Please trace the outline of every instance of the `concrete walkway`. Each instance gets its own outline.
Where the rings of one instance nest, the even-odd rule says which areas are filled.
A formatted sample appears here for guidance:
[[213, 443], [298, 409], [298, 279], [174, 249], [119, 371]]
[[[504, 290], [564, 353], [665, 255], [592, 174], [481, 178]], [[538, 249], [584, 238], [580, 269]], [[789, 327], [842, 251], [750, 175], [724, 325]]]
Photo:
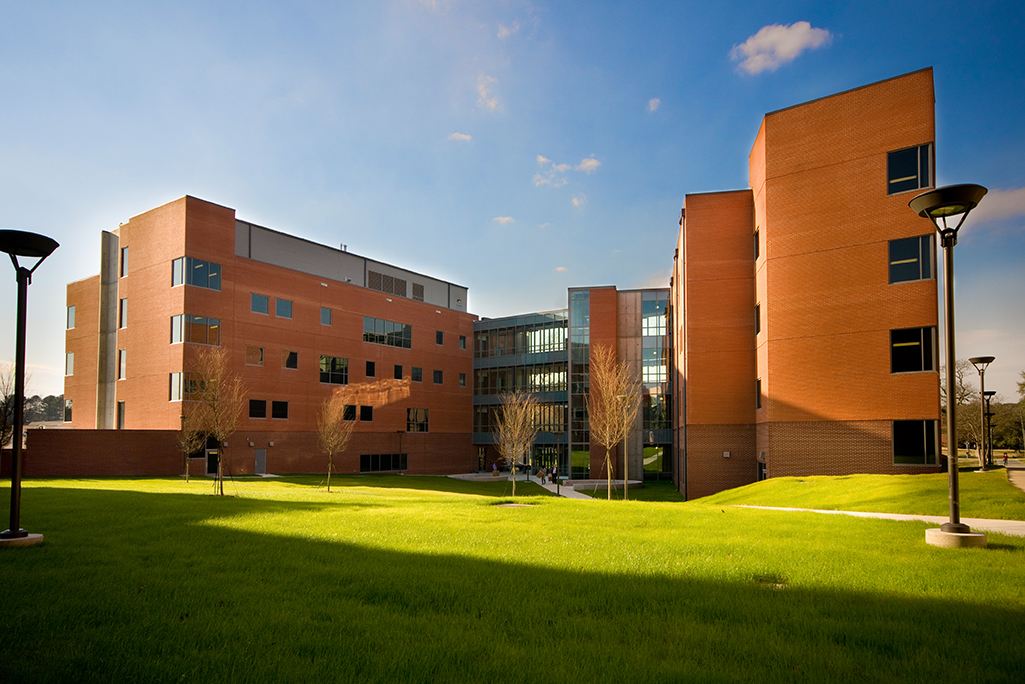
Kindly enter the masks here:
[[[542, 482], [536, 477], [532, 475], [526, 475], [521, 473], [516, 475], [516, 480], [519, 482], [529, 481], [543, 487], [547, 490], [564, 498], [593, 500], [591, 497], [576, 491], [570, 486], [563, 485], [558, 487], [554, 484], [550, 484]], [[449, 475], [448, 477], [465, 480], [485, 482], [504, 481], [509, 481], [509, 477], [508, 473], [503, 472], [497, 478], [489, 473], [474, 473]]]

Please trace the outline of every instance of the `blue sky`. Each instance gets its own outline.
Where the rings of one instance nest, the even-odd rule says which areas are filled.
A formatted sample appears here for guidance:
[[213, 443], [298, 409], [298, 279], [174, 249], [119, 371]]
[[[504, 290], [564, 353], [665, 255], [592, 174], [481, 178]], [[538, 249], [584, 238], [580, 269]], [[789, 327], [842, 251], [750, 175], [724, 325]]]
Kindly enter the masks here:
[[[62, 392], [65, 285], [98, 272], [100, 231], [188, 193], [232, 208], [245, 220], [469, 286], [471, 312], [488, 317], [565, 307], [566, 287], [611, 284], [624, 288], [667, 285], [684, 194], [747, 187], [747, 157], [764, 113], [929, 66], [934, 68], [937, 99], [937, 173], [939, 184], [974, 182], [991, 190], [965, 230], [956, 251], [958, 356], [995, 355], [986, 386], [1014, 398], [1017, 373], [1025, 369], [1025, 40], [1025, 8], [1017, 2], [469, 2], [457, 0], [382, 0], [378, 2], [19, 2], [0, 0], [0, 227], [49, 234], [62, 245], [37, 271], [29, 296], [29, 393]], [[10, 268], [7, 296], [0, 299], [0, 360], [12, 360], [15, 280]]]

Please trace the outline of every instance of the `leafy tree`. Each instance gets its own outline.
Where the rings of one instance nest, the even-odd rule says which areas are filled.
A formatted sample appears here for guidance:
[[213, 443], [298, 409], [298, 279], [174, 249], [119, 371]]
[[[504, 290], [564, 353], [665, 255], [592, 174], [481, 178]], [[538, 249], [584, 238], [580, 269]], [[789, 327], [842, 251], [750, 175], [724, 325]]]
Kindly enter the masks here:
[[216, 484], [219, 496], [223, 496], [223, 475], [225, 465], [229, 465], [225, 445], [240, 423], [246, 402], [246, 390], [243, 378], [231, 371], [227, 350], [217, 347], [211, 347], [200, 350], [196, 362], [195, 386], [192, 390], [193, 397], [198, 399], [195, 409], [196, 430], [214, 438], [218, 444]]
[[[618, 360], [616, 352], [612, 347], [598, 344], [593, 347], [590, 368], [590, 392], [587, 398], [588, 417], [591, 437], [605, 448], [605, 465], [607, 476], [607, 497], [611, 499], [612, 450], [617, 445], [628, 438], [636, 418], [640, 404], [641, 387], [629, 364]], [[624, 499], [627, 498], [626, 484], [628, 480], [627, 449], [624, 447], [624, 465], [623, 469]]]
[[515, 496], [516, 466], [524, 462], [538, 431], [536, 417], [538, 402], [534, 395], [517, 390], [504, 393], [500, 396], [501, 406], [497, 418], [497, 427], [495, 431], [495, 445], [505, 462], [509, 465], [512, 475], [512, 496]]
[[318, 431], [320, 448], [328, 455], [327, 482], [327, 491], [330, 492], [330, 479], [333, 468], [333, 459], [335, 455], [344, 452], [348, 445], [356, 425], [355, 416], [346, 416], [346, 406], [350, 404], [352, 400], [347, 391], [338, 389], [328, 398], [323, 401], [318, 421]]

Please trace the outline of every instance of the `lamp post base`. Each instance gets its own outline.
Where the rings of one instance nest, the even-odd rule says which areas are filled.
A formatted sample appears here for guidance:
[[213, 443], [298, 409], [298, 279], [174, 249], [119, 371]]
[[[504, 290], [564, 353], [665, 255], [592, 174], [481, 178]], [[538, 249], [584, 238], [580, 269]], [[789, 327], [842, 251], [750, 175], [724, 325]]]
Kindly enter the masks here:
[[9, 530], [6, 530], [0, 534], [0, 549], [4, 548], [15, 547], [29, 546], [41, 543], [44, 535], [28, 533], [23, 530], [18, 531], [26, 533], [21, 536], [8, 536]]
[[[987, 548], [987, 538], [985, 534], [976, 532], [952, 532], [944, 529], [949, 523], [940, 528], [931, 528], [926, 531], [926, 543], [930, 545], [945, 548]], [[962, 524], [956, 527], [963, 527], [968, 528]]]

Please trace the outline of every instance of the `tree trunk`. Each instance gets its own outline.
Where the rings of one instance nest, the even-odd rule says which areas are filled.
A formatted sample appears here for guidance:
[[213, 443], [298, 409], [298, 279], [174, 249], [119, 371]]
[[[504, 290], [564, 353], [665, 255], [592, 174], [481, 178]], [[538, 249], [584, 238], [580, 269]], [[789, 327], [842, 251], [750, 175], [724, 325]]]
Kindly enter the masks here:
[[327, 474], [327, 492], [330, 493], [330, 480], [332, 468], [332, 457], [333, 456], [329, 455], [328, 469]]

